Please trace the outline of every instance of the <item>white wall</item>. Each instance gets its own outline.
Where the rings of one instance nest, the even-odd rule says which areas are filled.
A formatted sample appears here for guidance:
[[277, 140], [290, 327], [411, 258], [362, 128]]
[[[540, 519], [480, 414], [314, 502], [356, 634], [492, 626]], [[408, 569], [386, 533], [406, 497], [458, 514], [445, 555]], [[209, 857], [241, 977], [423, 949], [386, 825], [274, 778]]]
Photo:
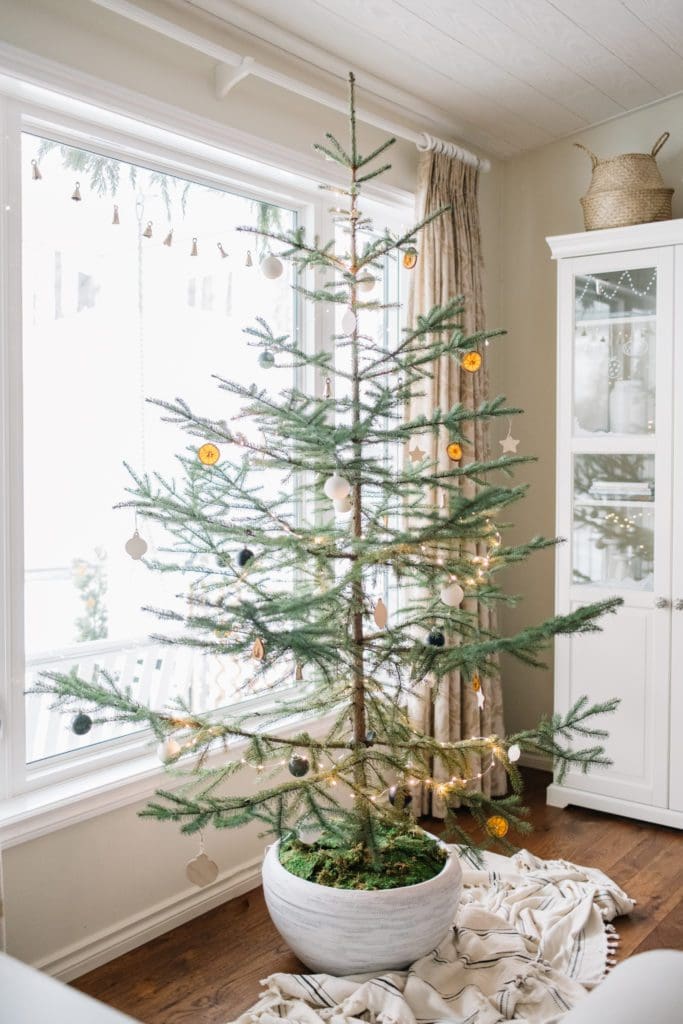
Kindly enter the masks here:
[[[538, 463], [519, 474], [532, 485], [529, 496], [514, 509], [515, 529], [508, 535], [520, 540], [540, 534], [554, 535], [556, 317], [555, 268], [544, 238], [584, 229], [579, 197], [587, 191], [591, 172], [590, 159], [571, 143], [580, 140], [602, 158], [626, 152], [648, 152], [662, 131], [671, 129], [672, 137], [657, 158], [667, 186], [675, 188], [674, 217], [683, 217], [683, 134], [680, 129], [683, 112], [683, 94], [508, 161], [504, 166], [503, 207], [501, 226], [501, 280], [502, 320], [510, 333], [501, 346], [500, 362], [496, 366], [496, 382], [513, 403], [525, 409], [525, 415], [515, 422], [513, 434], [521, 439], [520, 453], [538, 455]], [[516, 609], [505, 612], [504, 625], [508, 631], [553, 615], [553, 554], [550, 550], [507, 572], [508, 589], [524, 595], [524, 600]], [[508, 658], [504, 666], [504, 687], [508, 730], [527, 727], [552, 710], [552, 671], [534, 671]]]
[[[166, 927], [176, 914], [187, 915], [202, 909], [196, 899], [218, 900], [250, 883], [260, 843], [250, 831], [210, 836], [210, 850], [223, 871], [214, 888], [199, 894], [184, 882], [184, 864], [195, 848], [173, 828], [139, 820], [132, 805], [4, 851], [8, 950], [21, 958], [71, 975], [80, 956], [106, 957], [106, 948], [120, 941], [122, 949], [146, 921], [152, 929]], [[590, 162], [567, 139], [495, 166], [482, 180], [480, 200], [484, 247], [487, 324], [507, 327], [510, 334], [491, 349], [492, 391], [501, 391], [527, 411], [512, 428], [521, 441], [520, 452], [538, 454], [539, 462], [518, 474], [532, 485], [529, 497], [512, 512], [516, 525], [509, 536], [520, 539], [554, 532], [555, 348], [555, 273], [544, 237], [582, 229], [580, 198], [590, 181]], [[254, 79], [244, 82], [224, 101], [215, 100], [211, 87], [211, 61], [83, 0], [3, 0], [0, 12], [0, 35], [5, 41], [191, 112], [307, 154], [324, 131], [345, 132], [344, 117]], [[663, 129], [675, 132], [658, 159], [667, 184], [676, 188], [674, 215], [683, 216], [683, 144], [675, 135], [683, 109], [681, 96], [577, 135], [600, 156], [648, 149]], [[508, 588], [525, 596], [522, 604], [503, 614], [503, 626], [509, 631], [553, 613], [553, 556], [550, 551], [507, 573]], [[529, 726], [552, 707], [552, 671], [534, 671], [507, 660], [503, 675], [509, 729]], [[398, 142], [388, 183], [413, 191], [418, 156], [410, 143]], [[238, 51], [243, 41], [217, 30], [213, 38]], [[380, 140], [382, 133], [364, 126], [362, 132], [369, 145]], [[146, 0], [149, 7], [169, 17], [170, 7], [157, 0]], [[190, 13], [175, 16], [192, 28]], [[493, 440], [506, 433], [502, 423]]]
[[[135, 816], [142, 804], [127, 806], [3, 850], [7, 952], [68, 979], [254, 884], [261, 846], [255, 829], [209, 834], [208, 849], [222, 870], [215, 885], [200, 891], [187, 883], [184, 872], [186, 861], [196, 853], [197, 841], [182, 837], [174, 826], [141, 820]], [[315, 104], [255, 80], [243, 81], [225, 101], [216, 101], [211, 88], [211, 60], [134, 25], [84, 0], [2, 0], [0, 7], [0, 40], [220, 123], [246, 131], [299, 152], [310, 153], [311, 142], [320, 140], [325, 131], [345, 132], [345, 118]], [[488, 324], [499, 325], [499, 240], [502, 168], [498, 163], [482, 181], [481, 202]], [[399, 141], [392, 153], [393, 168], [386, 182], [413, 192], [418, 159], [413, 145]], [[382, 133], [362, 125], [363, 143], [371, 147], [382, 139]], [[239, 51], [239, 46], [227, 34], [215, 33], [213, 39]], [[150, 0], [147, 5], [169, 17], [169, 6]]]
[[[146, 923], [153, 932], [173, 924], [175, 914], [188, 916], [252, 883], [260, 843], [252, 832], [212, 834], [209, 848], [223, 871], [216, 885], [201, 894], [185, 883], [184, 866], [195, 846], [171, 827], [138, 820], [135, 806], [122, 808], [4, 851], [8, 952], [73, 977], [80, 957], [103, 959], [133, 943]], [[539, 462], [519, 474], [531, 484], [531, 495], [512, 512], [516, 525], [510, 536], [552, 535], [554, 528], [555, 314], [554, 271], [544, 237], [583, 228], [579, 198], [589, 184], [590, 161], [566, 139], [494, 167], [481, 183], [487, 326], [507, 326], [509, 334], [491, 350], [492, 391], [501, 391], [527, 411], [513, 426], [522, 452], [538, 454]], [[306, 153], [325, 131], [344, 132], [344, 117], [254, 79], [242, 83], [225, 101], [216, 101], [211, 88], [211, 61], [82, 0], [4, 0], [0, 8], [0, 38], [9, 43], [221, 123]], [[683, 112], [681, 96], [580, 134], [580, 138], [600, 155], [647, 150], [663, 129], [675, 129]], [[508, 573], [508, 588], [525, 596], [518, 608], [504, 612], [503, 625], [508, 631], [553, 613], [553, 555], [549, 552]], [[534, 671], [508, 660], [503, 675], [509, 729], [527, 726], [552, 707], [552, 672]], [[659, 159], [667, 184], [676, 188], [675, 215], [683, 216], [683, 145], [674, 136]], [[413, 191], [418, 156], [411, 144], [398, 142], [388, 183]], [[214, 39], [240, 51], [240, 41], [216, 31]], [[363, 126], [363, 136], [370, 145], [381, 138], [381, 133]], [[169, 16], [168, 4], [147, 0], [147, 6]], [[182, 19], [192, 28], [189, 12]]]

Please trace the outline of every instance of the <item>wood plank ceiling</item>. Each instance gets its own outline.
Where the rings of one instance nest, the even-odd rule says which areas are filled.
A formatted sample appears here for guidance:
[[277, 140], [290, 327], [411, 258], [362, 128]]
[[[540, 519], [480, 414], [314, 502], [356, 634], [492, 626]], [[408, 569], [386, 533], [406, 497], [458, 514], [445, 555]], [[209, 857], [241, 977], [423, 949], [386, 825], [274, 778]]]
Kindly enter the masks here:
[[683, 90], [683, 0], [292, 0], [185, 0], [186, 5], [207, 12], [323, 72], [331, 59], [342, 60], [362, 78], [363, 72], [386, 85], [385, 100], [397, 89], [415, 99], [415, 109], [431, 108], [434, 123], [453, 126], [453, 136], [486, 147], [493, 155], [506, 156], [527, 150]]

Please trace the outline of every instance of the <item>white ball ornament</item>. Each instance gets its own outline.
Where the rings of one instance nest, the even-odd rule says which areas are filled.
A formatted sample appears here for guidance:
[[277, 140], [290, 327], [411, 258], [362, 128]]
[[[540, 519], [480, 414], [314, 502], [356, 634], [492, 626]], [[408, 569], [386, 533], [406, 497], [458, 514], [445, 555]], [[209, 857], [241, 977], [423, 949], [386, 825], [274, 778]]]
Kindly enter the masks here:
[[369, 292], [373, 290], [376, 282], [374, 277], [370, 274], [367, 274], [361, 278], [357, 282], [357, 286], [361, 291], [365, 292]]
[[521, 754], [521, 749], [519, 745], [515, 743], [511, 745], [508, 749], [507, 754], [509, 761], [514, 763], [520, 760]]
[[441, 601], [446, 605], [450, 607], [459, 607], [464, 597], [464, 592], [461, 586], [456, 581], [452, 581], [442, 588], [440, 595]]
[[274, 280], [282, 275], [284, 269], [282, 261], [276, 256], [269, 254], [261, 260], [260, 269], [264, 277], [270, 280]]
[[334, 508], [336, 513], [340, 514], [344, 514], [350, 512], [352, 508], [352, 505], [349, 497], [347, 496], [340, 499], [334, 499]]
[[176, 740], [171, 737], [168, 737], [157, 746], [157, 755], [160, 760], [165, 763], [175, 758], [181, 752], [181, 747]]
[[352, 309], [348, 309], [341, 318], [341, 329], [346, 334], [351, 334], [355, 331], [357, 323], [356, 317]]
[[351, 490], [351, 486], [347, 480], [341, 476], [335, 471], [333, 475], [324, 483], [324, 492], [328, 498], [334, 501], [340, 501], [348, 496]]

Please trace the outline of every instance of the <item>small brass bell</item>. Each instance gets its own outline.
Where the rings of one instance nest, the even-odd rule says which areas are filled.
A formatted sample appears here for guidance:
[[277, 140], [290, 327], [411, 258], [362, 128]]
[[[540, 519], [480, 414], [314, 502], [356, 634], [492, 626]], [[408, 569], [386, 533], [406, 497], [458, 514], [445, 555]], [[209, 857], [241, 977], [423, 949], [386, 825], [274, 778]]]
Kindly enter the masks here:
[[247, 267], [251, 267], [253, 266], [253, 262], [251, 252], [249, 249], [247, 252], [245, 263], [246, 268]]
[[192, 241], [192, 246], [190, 255], [193, 256], [197, 256], [198, 254], [197, 239], [195, 236]]
[[31, 159], [32, 172], [32, 176], [33, 180], [42, 180], [42, 175], [38, 163], [36, 159]]
[[78, 202], [82, 200], [80, 189], [80, 182], [77, 181], [73, 192], [71, 196], [72, 200]]
[[118, 205], [114, 205], [113, 212], [112, 225], [120, 225], [119, 213], [119, 209]]
[[222, 258], [227, 258], [229, 254], [225, 251], [221, 243], [217, 242], [217, 247]]
[[173, 234], [173, 229], [171, 228], [168, 233], [163, 242], [164, 245], [168, 247], [172, 246]]
[[146, 227], [142, 233], [143, 237], [151, 238], [153, 233], [152, 228], [153, 221], [149, 220]]

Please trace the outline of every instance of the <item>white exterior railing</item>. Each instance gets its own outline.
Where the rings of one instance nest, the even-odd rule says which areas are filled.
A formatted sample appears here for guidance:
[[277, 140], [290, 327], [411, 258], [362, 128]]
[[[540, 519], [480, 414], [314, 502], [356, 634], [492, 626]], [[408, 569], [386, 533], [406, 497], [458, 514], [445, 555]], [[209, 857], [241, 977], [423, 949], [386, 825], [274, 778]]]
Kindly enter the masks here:
[[[182, 695], [196, 713], [226, 705], [235, 691], [234, 667], [226, 665], [226, 659], [206, 655], [194, 648], [161, 643], [145, 638], [127, 642], [102, 640], [82, 644], [57, 651], [45, 652], [28, 660], [26, 666], [26, 690], [30, 690], [42, 671], [70, 672], [73, 668], [84, 679], [91, 679], [99, 668], [111, 673], [121, 687], [130, 686], [134, 694], [141, 702], [162, 710], [175, 697]], [[46, 695], [26, 694], [26, 730], [27, 764], [136, 732], [136, 727], [114, 723], [94, 726], [85, 736], [76, 736], [71, 729], [69, 717], [49, 709], [53, 699]]]

